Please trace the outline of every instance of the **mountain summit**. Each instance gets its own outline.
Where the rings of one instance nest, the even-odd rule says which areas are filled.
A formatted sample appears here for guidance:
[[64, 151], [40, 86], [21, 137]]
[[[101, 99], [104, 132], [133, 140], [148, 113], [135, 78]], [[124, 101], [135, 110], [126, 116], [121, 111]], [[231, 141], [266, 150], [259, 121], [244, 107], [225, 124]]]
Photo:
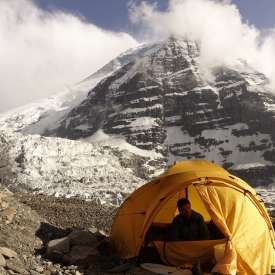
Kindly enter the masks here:
[[[207, 159], [221, 165], [255, 184], [270, 183], [275, 176], [275, 97], [268, 88], [268, 80], [264, 75], [255, 71], [242, 61], [234, 68], [226, 66], [213, 67], [211, 81], [206, 77], [200, 67], [199, 60], [200, 52], [199, 45], [195, 42], [172, 37], [166, 41], [159, 43], [141, 46], [135, 50], [125, 53], [105, 66], [93, 76], [87, 79], [99, 77], [103, 78], [97, 85], [88, 91], [82, 102], [78, 102], [60, 118], [48, 127], [44, 127], [43, 135], [61, 137], [71, 139], [84, 139], [91, 142], [103, 138], [108, 139], [116, 137], [123, 139], [128, 143], [140, 149], [161, 154], [164, 161], [170, 163], [180, 159]], [[28, 133], [39, 126], [39, 118], [36, 123], [26, 127]]]

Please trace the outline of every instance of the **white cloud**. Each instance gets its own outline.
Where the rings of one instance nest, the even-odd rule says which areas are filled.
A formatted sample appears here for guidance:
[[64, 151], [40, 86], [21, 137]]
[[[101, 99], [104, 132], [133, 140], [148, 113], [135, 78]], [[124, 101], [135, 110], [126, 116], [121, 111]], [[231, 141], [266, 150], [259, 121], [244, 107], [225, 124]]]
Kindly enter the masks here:
[[232, 65], [239, 59], [245, 60], [256, 69], [266, 74], [271, 80], [273, 89], [275, 90], [275, 31], [264, 32], [259, 30], [247, 22], [244, 22], [238, 9], [231, 1], [227, 0], [220, 1], [216, 0], [169, 0], [169, 6], [167, 11], [159, 11], [156, 4], [148, 4], [148, 2], [142, 2], [138, 5], [131, 3], [130, 10], [130, 17], [132, 22], [139, 25], [145, 39], [153, 37], [156, 39], [163, 39], [171, 35], [176, 35], [183, 36], [198, 41], [201, 47], [200, 63], [202, 68], [209, 69], [214, 66], [223, 64]]
[[129, 35], [125, 33], [116, 33], [103, 30], [92, 24], [88, 23], [74, 15], [59, 11], [51, 12], [39, 9], [31, 0], [0, 0], [0, 94], [1, 98], [0, 105], [0, 112], [39, 98], [47, 96], [68, 84], [72, 84], [87, 76], [99, 68], [105, 63], [127, 49], [137, 45], [137, 42]]

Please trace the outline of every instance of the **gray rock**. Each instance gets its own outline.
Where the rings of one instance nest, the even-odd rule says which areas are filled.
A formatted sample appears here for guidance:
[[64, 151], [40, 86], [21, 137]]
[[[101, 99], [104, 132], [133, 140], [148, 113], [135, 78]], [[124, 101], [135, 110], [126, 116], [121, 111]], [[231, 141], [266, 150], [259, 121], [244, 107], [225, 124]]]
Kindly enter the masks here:
[[9, 207], [5, 209], [4, 209], [1, 214], [4, 219], [5, 224], [7, 225], [13, 222], [13, 220], [17, 212], [17, 209], [14, 207]]
[[12, 270], [14, 272], [16, 272], [22, 275], [28, 275], [28, 273], [25, 268], [23, 264], [17, 259], [9, 259], [6, 264], [6, 268]]
[[3, 255], [1, 253], [0, 256], [0, 267], [2, 267], [6, 266], [6, 261]]
[[8, 275], [8, 274], [7, 270], [2, 267], [0, 267], [0, 274], [3, 275]]
[[93, 226], [89, 228], [89, 231], [94, 234], [98, 232], [98, 229], [95, 227]]
[[88, 245], [94, 246], [98, 245], [98, 240], [96, 236], [96, 235], [91, 232], [87, 231], [73, 231], [67, 236], [70, 240], [70, 244], [73, 246], [74, 245], [85, 245], [90, 246]]
[[67, 267], [69, 270], [76, 270], [77, 266], [73, 265], [71, 265]]
[[45, 269], [41, 266], [36, 266], [35, 265], [34, 270], [40, 273], [42, 273], [44, 270]]
[[93, 247], [87, 246], [73, 246], [69, 254], [65, 255], [63, 259], [68, 264], [85, 265], [89, 265], [89, 263], [96, 260], [99, 253], [97, 249]]
[[62, 238], [50, 241], [47, 245], [46, 254], [49, 258], [53, 259], [60, 260], [60, 257], [62, 257], [62, 255], [68, 253], [70, 250], [70, 242], [69, 238], [65, 237], [63, 238]]
[[5, 247], [0, 247], [0, 252], [4, 257], [9, 258], [15, 258], [17, 257], [17, 253], [9, 248]]

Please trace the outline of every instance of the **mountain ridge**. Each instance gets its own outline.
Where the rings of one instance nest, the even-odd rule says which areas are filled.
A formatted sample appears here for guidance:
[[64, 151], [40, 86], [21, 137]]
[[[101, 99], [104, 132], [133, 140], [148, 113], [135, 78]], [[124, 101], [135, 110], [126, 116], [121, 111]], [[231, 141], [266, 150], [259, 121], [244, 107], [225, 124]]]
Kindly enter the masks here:
[[213, 71], [214, 80], [210, 82], [205, 79], [198, 64], [199, 52], [199, 44], [184, 40], [171, 39], [164, 43], [157, 45], [155, 49], [127, 64], [102, 81], [93, 89], [89, 93], [86, 99], [77, 107], [61, 122], [61, 126], [54, 131], [55, 135], [73, 139], [84, 138], [91, 136], [99, 130], [103, 130], [106, 134], [124, 136], [127, 142], [142, 149], [160, 151], [170, 164], [178, 159], [205, 158], [233, 171], [247, 179], [256, 173], [258, 184], [262, 184], [261, 177], [266, 174], [270, 175], [271, 180], [274, 176], [274, 163], [272, 159], [274, 147], [274, 132], [271, 127], [275, 124], [274, 115], [275, 98], [267, 88], [268, 81], [263, 74], [257, 72], [244, 63], [238, 64], [238, 70], [225, 67], [216, 67]]
[[[96, 85], [92, 86], [83, 93], [83, 99], [73, 106], [57, 121], [40, 134], [71, 139], [78, 139], [93, 142], [94, 138], [101, 131], [105, 137], [104, 143], [119, 138], [124, 139], [128, 144], [149, 152], [155, 152], [162, 155], [164, 166], [179, 159], [207, 159], [220, 165], [247, 180], [252, 180], [254, 185], [259, 185], [274, 182], [275, 172], [275, 129], [275, 97], [268, 87], [268, 80], [264, 75], [254, 70], [244, 62], [240, 61], [235, 68], [225, 66], [213, 67], [211, 80], [206, 78], [199, 64], [200, 49], [198, 43], [184, 39], [179, 39], [172, 37], [166, 41], [142, 46], [125, 53], [109, 63], [96, 73], [101, 79]], [[32, 133], [33, 124], [22, 130], [23, 133]], [[92, 78], [88, 77], [86, 81]]]

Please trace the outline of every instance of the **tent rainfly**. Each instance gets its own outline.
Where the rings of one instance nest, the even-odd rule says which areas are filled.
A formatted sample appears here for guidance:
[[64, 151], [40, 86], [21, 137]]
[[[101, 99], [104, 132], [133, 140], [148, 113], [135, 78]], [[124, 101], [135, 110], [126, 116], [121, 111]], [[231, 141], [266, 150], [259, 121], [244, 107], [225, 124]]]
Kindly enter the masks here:
[[[177, 162], [156, 179], [144, 185], [132, 193], [119, 208], [112, 226], [111, 241], [118, 254], [125, 259], [137, 257], [145, 244], [146, 234], [152, 225], [163, 224], [169, 225], [177, 213], [176, 203], [179, 198], [187, 197], [191, 203], [192, 209], [202, 214], [206, 222], [213, 222], [225, 238], [217, 240], [185, 241], [154, 241], [155, 246], [163, 261], [169, 265], [180, 266], [185, 262], [197, 258], [203, 259], [211, 254], [215, 260], [215, 265], [212, 271], [224, 274], [253, 275], [264, 275], [271, 272], [271, 268], [275, 263], [275, 247], [274, 232], [271, 220], [262, 201], [257, 195], [254, 189], [241, 179], [232, 175], [222, 168], [210, 162], [202, 160]], [[217, 250], [222, 247], [222, 253], [215, 257]]]

